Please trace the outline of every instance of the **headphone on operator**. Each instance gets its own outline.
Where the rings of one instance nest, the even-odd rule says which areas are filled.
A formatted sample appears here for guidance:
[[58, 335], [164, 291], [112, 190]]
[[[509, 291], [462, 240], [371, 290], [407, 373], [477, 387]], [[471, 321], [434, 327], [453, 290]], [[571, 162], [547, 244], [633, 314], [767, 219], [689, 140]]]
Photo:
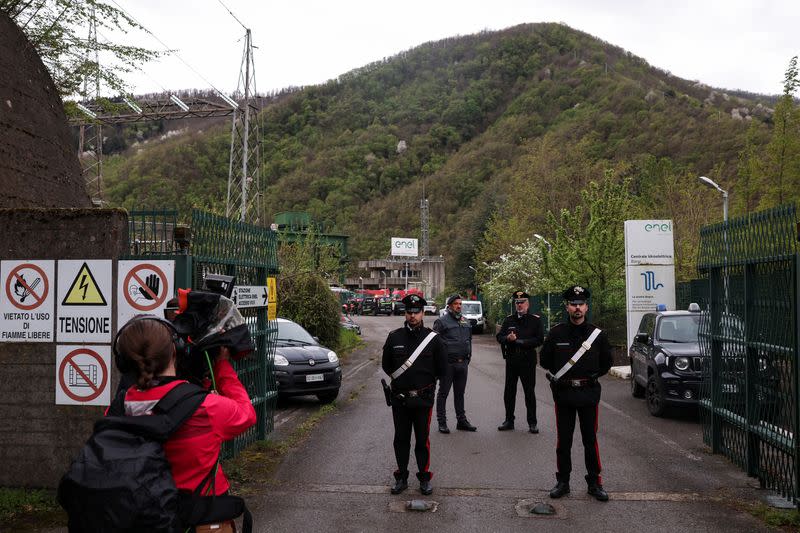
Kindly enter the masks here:
[[186, 353], [187, 349], [186, 341], [179, 335], [174, 325], [169, 321], [156, 315], [148, 314], [141, 314], [133, 317], [119, 329], [114, 339], [112, 346], [112, 352], [114, 356], [117, 367], [124, 372], [125, 360], [122, 355], [118, 351], [117, 347], [118, 341], [121, 335], [131, 324], [146, 320], [150, 320], [158, 322], [165, 326], [169, 331], [175, 351], [176, 357], [178, 360]]

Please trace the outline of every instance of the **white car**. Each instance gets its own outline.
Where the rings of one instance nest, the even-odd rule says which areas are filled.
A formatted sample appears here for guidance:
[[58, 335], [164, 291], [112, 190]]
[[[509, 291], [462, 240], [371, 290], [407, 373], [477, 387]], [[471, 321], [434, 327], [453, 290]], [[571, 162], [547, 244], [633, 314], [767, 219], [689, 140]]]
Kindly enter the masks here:
[[434, 315], [434, 316], [438, 314], [438, 308], [436, 304], [434, 303], [430, 303], [426, 305], [425, 305], [423, 310], [425, 315]]

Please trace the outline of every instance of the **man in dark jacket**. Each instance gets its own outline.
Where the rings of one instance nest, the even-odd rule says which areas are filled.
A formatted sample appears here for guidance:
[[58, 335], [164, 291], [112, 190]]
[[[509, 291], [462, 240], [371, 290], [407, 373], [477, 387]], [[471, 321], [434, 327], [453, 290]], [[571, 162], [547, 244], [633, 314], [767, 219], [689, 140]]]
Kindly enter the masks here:
[[556, 447], [557, 463], [557, 484], [550, 492], [550, 498], [560, 498], [570, 492], [569, 481], [571, 470], [571, 450], [576, 414], [579, 421], [587, 473], [588, 494], [600, 501], [608, 501], [608, 495], [603, 488], [601, 477], [601, 465], [596, 435], [601, 387], [597, 379], [610, 370], [612, 363], [612, 351], [606, 334], [587, 321], [589, 290], [577, 285], [567, 289], [563, 294], [570, 322], [555, 325], [549, 332], [541, 353], [541, 365], [550, 372], [551, 388], [555, 404], [557, 431], [558, 438]]
[[[391, 405], [395, 432], [393, 444], [398, 469], [394, 472], [395, 482], [391, 489], [391, 494], [399, 494], [408, 487], [408, 468], [412, 428], [415, 436], [415, 453], [421, 494], [430, 495], [433, 489], [431, 484], [429, 431], [435, 392], [436, 381], [446, 374], [446, 357], [444, 345], [437, 334], [423, 325], [423, 312], [426, 301], [414, 293], [402, 299], [405, 306], [405, 322], [403, 327], [390, 332], [383, 347], [382, 366], [385, 373], [391, 377]], [[424, 343], [424, 349], [417, 350]]]
[[539, 433], [537, 423], [535, 389], [535, 377], [537, 357], [536, 348], [542, 344], [544, 336], [543, 324], [538, 314], [528, 314], [529, 304], [529, 295], [523, 291], [517, 291], [512, 295], [515, 312], [505, 318], [496, 337], [501, 346], [502, 353], [506, 363], [506, 371], [504, 393], [505, 419], [497, 430], [504, 431], [514, 429], [517, 380], [521, 381], [525, 399], [529, 432], [534, 434]]
[[462, 297], [457, 294], [449, 296], [446, 302], [447, 307], [445, 313], [434, 322], [433, 328], [440, 336], [446, 348], [447, 358], [447, 373], [440, 381], [436, 402], [439, 433], [450, 433], [446, 419], [446, 402], [450, 389], [453, 388], [455, 410], [457, 422], [456, 429], [466, 431], [476, 431], [477, 428], [468, 421], [465, 414], [464, 399], [469, 364], [471, 357], [471, 324], [461, 313]]

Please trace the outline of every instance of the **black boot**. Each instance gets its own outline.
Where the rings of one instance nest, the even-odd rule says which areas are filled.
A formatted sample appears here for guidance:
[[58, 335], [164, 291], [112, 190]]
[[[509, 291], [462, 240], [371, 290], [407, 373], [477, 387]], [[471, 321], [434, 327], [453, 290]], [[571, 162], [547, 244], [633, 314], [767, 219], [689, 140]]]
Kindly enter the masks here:
[[394, 485], [390, 489], [391, 494], [399, 494], [408, 488], [408, 478], [409, 472], [407, 471], [402, 472], [398, 471], [394, 472], [395, 481]]
[[420, 482], [420, 492], [424, 495], [431, 495], [433, 491], [431, 480], [432, 474], [429, 472], [418, 472], [417, 476]]
[[565, 495], [570, 493], [570, 489], [568, 481], [558, 481], [556, 485], [551, 490], [549, 494], [550, 498], [554, 498], [555, 499], [560, 498]]
[[473, 425], [465, 418], [464, 418], [457, 421], [456, 430], [468, 431], [473, 432], [477, 430], [477, 427]]
[[596, 484], [590, 484], [588, 487], [587, 493], [595, 498], [599, 501], [604, 502], [608, 501], [609, 497], [607, 493], [600, 484], [594, 483]]
[[445, 434], [449, 434], [451, 432], [450, 431], [447, 425], [446, 421], [440, 421], [438, 424], [438, 431], [441, 433]]
[[538, 434], [539, 432], [539, 430], [536, 423], [529, 425], [529, 432], [533, 434]]
[[514, 424], [513, 420], [506, 420], [497, 428], [500, 431], [514, 430]]

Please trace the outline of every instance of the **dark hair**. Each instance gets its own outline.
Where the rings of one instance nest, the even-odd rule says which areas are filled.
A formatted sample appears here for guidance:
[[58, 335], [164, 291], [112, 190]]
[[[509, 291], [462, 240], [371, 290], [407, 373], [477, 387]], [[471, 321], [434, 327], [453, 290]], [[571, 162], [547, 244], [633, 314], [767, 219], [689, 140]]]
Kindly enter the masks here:
[[138, 371], [137, 386], [142, 391], [153, 387], [153, 378], [164, 372], [168, 366], [174, 354], [174, 347], [171, 333], [165, 324], [161, 324], [156, 320], [139, 320], [126, 325], [116, 342], [117, 351], [135, 364]]

